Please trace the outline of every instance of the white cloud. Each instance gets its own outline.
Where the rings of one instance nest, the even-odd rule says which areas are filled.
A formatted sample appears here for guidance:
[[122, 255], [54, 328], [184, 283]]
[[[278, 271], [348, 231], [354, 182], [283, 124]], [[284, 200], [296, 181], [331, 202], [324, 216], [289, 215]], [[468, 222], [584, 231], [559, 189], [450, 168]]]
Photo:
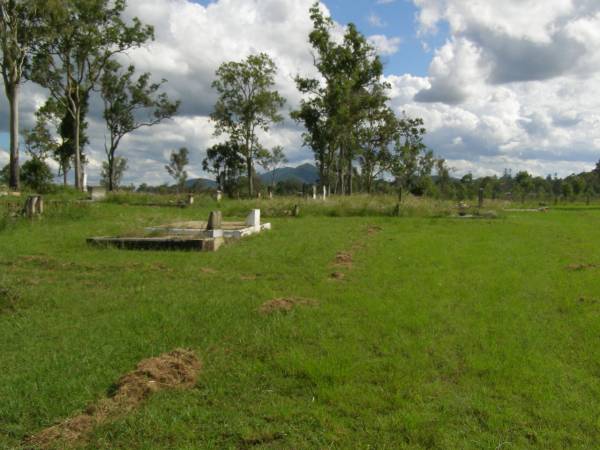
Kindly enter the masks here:
[[[442, 21], [447, 22], [450, 34], [441, 46], [432, 49], [432, 59], [428, 75], [394, 74], [386, 77], [391, 84], [392, 107], [399, 113], [404, 111], [424, 118], [428, 130], [427, 143], [461, 172], [471, 171], [475, 174], [502, 173], [504, 168], [526, 169], [542, 175], [557, 172], [564, 175], [593, 167], [600, 154], [600, 97], [594, 94], [600, 90], [600, 3], [596, 0], [504, 0], [500, 2], [464, 0], [412, 0], [419, 7], [418, 22], [422, 36], [433, 33]], [[277, 88], [288, 99], [284, 115], [297, 104], [300, 98], [292, 78], [298, 73], [315, 75], [308, 37], [312, 25], [307, 12], [314, 0], [219, 0], [203, 6], [188, 0], [129, 0], [128, 14], [156, 27], [156, 41], [147, 48], [132, 52], [127, 58], [143, 71], [151, 71], [157, 79], [167, 78], [169, 95], [183, 100], [181, 115], [156, 127], [140, 130], [123, 141], [121, 154], [132, 161], [125, 181], [157, 183], [168, 180], [164, 167], [170, 150], [186, 145], [191, 151], [190, 174], [200, 176], [204, 150], [215, 142], [208, 117], [216, 98], [210, 86], [216, 69], [224, 60], [239, 60], [251, 53], [262, 51], [269, 53], [278, 65]], [[288, 119], [262, 138], [267, 146], [284, 145], [293, 164], [312, 159], [311, 151], [301, 146], [301, 130]], [[90, 179], [97, 180], [103, 155], [104, 136], [99, 103], [95, 98], [90, 106]], [[28, 82], [22, 94], [22, 126], [31, 127], [34, 109], [44, 101], [45, 91]], [[376, 35], [368, 38], [381, 53], [389, 56], [401, 50], [401, 38]], [[6, 102], [0, 102], [0, 126], [7, 127]], [[7, 161], [6, 153], [0, 150], [0, 164]], [[339, 38], [343, 29], [337, 24], [335, 34]], [[385, 16], [392, 26], [393, 18]]]
[[384, 35], [373, 35], [368, 37], [369, 42], [377, 51], [381, 55], [385, 56], [389, 56], [397, 53], [399, 49], [402, 42], [401, 38], [397, 37], [388, 37]]
[[368, 17], [367, 19], [369, 23], [370, 24], [375, 27], [385, 27], [386, 23], [381, 19], [381, 17], [374, 13], [371, 13]]
[[[419, 8], [418, 20], [421, 34], [436, 33], [438, 24], [443, 21], [449, 25], [449, 39], [435, 51], [428, 76], [422, 79], [422, 87], [412, 100], [407, 100], [405, 95], [394, 95], [393, 103], [397, 110], [407, 110], [424, 117], [429, 130], [428, 143], [445, 157], [461, 163], [456, 165], [459, 171], [493, 171], [501, 173], [503, 168], [527, 169], [542, 175], [558, 172], [564, 175], [581, 170], [589, 170], [598, 158], [600, 130], [600, 98], [590, 94], [600, 89], [600, 6], [596, 1], [548, 0], [505, 0], [501, 2], [475, 2], [467, 0], [412, 0]], [[396, 79], [393, 92], [402, 92], [406, 81]], [[410, 80], [409, 86], [414, 89], [415, 80]]]

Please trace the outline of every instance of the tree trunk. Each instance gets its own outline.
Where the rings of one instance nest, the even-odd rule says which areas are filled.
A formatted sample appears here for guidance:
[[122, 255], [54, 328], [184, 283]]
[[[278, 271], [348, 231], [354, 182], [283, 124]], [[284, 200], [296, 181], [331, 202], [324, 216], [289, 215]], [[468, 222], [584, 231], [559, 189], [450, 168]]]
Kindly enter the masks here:
[[348, 164], [348, 168], [349, 172], [348, 177], [348, 194], [351, 196], [353, 193], [353, 172], [352, 159], [353, 158], [349, 157]]
[[82, 172], [80, 148], [80, 110], [79, 105], [76, 109], [76, 113], [74, 118], [75, 128], [75, 159], [74, 163], [75, 181], [75, 188], [79, 190], [83, 190], [82, 176]]
[[114, 156], [110, 154], [108, 156], [108, 191], [111, 192], [114, 190]]
[[10, 109], [10, 169], [9, 184], [10, 188], [16, 191], [20, 191], [20, 178], [19, 155], [19, 105], [18, 101], [19, 91], [19, 83], [13, 83], [7, 86], [7, 91]]
[[66, 187], [68, 184], [67, 174], [68, 174], [67, 164], [65, 164], [62, 166], [63, 178], [63, 185]]
[[253, 178], [252, 174], [253, 175], [252, 159], [253, 158], [247, 157], [247, 162], [246, 160], [247, 166], [248, 185], [249, 197], [253, 198], [254, 191]]

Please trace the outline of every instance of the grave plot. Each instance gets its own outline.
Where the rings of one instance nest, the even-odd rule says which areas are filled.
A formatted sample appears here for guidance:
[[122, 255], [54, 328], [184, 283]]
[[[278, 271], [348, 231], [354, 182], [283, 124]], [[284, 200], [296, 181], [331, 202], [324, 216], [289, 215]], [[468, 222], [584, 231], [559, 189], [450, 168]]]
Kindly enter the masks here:
[[251, 211], [244, 222], [224, 222], [220, 211], [211, 212], [208, 221], [198, 221], [178, 222], [155, 227], [146, 227], [142, 236], [102, 237], [92, 237], [87, 240], [88, 244], [99, 246], [110, 246], [124, 249], [141, 250], [173, 250], [196, 251], [216, 251], [228, 240], [238, 240], [271, 229], [271, 223], [262, 224], [260, 210], [256, 209]]

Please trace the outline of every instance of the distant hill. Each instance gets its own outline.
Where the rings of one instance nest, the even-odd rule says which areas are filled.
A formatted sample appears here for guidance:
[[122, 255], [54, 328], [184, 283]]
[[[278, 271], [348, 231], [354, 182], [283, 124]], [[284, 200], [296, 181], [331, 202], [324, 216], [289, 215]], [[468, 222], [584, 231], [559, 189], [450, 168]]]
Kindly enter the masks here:
[[[263, 182], [267, 184], [271, 183], [272, 176], [274, 173], [276, 183], [280, 181], [296, 181], [305, 184], [314, 184], [317, 182], [319, 177], [318, 170], [314, 165], [306, 163], [296, 167], [285, 167], [277, 169], [273, 171], [260, 174], [260, 177]], [[202, 178], [198, 178], [194, 179], [186, 180], [186, 187], [192, 187], [196, 182], [200, 181], [203, 187], [210, 188], [217, 188], [217, 183], [213, 180]]]
[[265, 173], [260, 175], [261, 180], [266, 183], [270, 183], [273, 175], [274, 175], [276, 183], [280, 181], [296, 181], [307, 184], [315, 184], [318, 180], [319, 177], [318, 170], [314, 165], [306, 163], [296, 167], [285, 167], [274, 170], [274, 171]]

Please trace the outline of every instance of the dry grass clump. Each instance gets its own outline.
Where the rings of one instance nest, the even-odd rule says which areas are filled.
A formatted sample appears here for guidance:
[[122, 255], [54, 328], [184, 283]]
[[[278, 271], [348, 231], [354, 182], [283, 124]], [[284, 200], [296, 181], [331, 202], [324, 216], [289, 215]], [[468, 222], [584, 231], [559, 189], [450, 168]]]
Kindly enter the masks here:
[[317, 306], [318, 302], [312, 299], [300, 298], [293, 297], [291, 298], [279, 298], [268, 301], [262, 304], [259, 310], [260, 313], [266, 315], [272, 314], [278, 312], [282, 312], [286, 313], [292, 311], [295, 307], [300, 306]]
[[139, 363], [134, 371], [128, 373], [118, 380], [114, 394], [90, 406], [82, 413], [54, 426], [45, 429], [29, 438], [27, 444], [36, 448], [62, 448], [76, 444], [97, 426], [117, 418], [131, 411], [152, 394], [163, 389], [181, 389], [192, 388], [196, 383], [201, 364], [195, 353], [190, 350], [177, 349], [157, 357], [143, 360]]

